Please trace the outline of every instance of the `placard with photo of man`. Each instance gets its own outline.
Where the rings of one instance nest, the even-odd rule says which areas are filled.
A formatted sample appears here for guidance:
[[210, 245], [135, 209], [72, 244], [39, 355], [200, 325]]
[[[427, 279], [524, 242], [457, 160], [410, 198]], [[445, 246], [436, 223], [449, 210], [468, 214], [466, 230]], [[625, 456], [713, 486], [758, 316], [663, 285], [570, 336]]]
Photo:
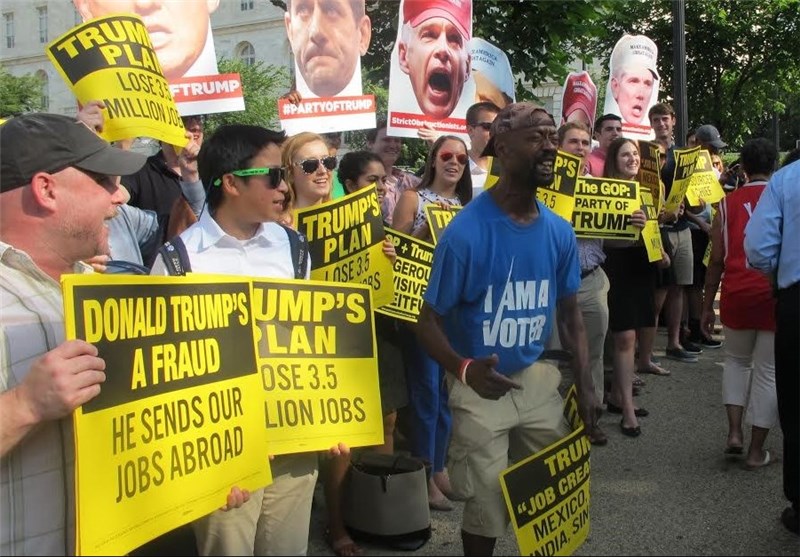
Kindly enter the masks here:
[[366, 54], [370, 46], [372, 26], [370, 18], [366, 13], [365, 0], [286, 0], [284, 23], [294, 59], [295, 88], [303, 100], [298, 104], [283, 100], [279, 101], [279, 117], [283, 128], [290, 136], [306, 130], [320, 133], [375, 128], [375, 101], [373, 95], [363, 95], [361, 68], [361, 57]]
[[388, 134], [403, 137], [417, 137], [417, 130], [427, 123], [440, 132], [466, 137], [466, 109], [475, 102], [475, 82], [472, 76], [472, 60], [470, 43], [472, 36], [472, 0], [402, 0], [399, 6], [398, 35], [391, 57], [389, 99]]
[[660, 76], [657, 69], [658, 49], [655, 43], [647, 36], [625, 34], [616, 44], [611, 55], [609, 65], [609, 79], [606, 91], [604, 114], [616, 114], [622, 118], [623, 136], [635, 139], [654, 139], [654, 133], [649, 123], [648, 110], [657, 102], [660, 82]]
[[141, 17], [146, 27], [165, 77], [168, 81], [181, 116], [199, 114], [245, 110], [239, 74], [219, 74], [210, 18], [219, 6], [220, 0], [152, 0], [145, 2], [134, 0], [73, 0], [76, 9], [84, 21], [115, 14], [132, 13]]

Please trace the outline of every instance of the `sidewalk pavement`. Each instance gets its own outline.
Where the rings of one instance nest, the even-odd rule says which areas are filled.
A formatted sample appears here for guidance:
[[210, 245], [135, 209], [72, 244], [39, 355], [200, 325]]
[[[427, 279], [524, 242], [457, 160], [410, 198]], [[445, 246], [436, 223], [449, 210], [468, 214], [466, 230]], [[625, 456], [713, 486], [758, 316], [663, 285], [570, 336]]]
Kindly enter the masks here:
[[[721, 402], [721, 383], [724, 349], [706, 349], [695, 364], [674, 362], [664, 357], [665, 336], [661, 330], [655, 344], [663, 366], [673, 372], [669, 377], [642, 375], [646, 383], [635, 402], [651, 411], [650, 416], [640, 419], [643, 434], [637, 438], [624, 437], [619, 430], [619, 416], [605, 413], [600, 422], [609, 437], [608, 446], [592, 448], [591, 478], [590, 535], [575, 555], [800, 555], [800, 540], [781, 526], [780, 515], [787, 504], [782, 491], [782, 467], [780, 462], [752, 472], [742, 469], [743, 456], [733, 458], [723, 454], [727, 430], [724, 406]], [[456, 509], [451, 512], [432, 512], [432, 538], [426, 545], [414, 552], [393, 551], [363, 544], [364, 555], [461, 555], [460, 526], [463, 503], [454, 503]], [[319, 485], [312, 520], [308, 555], [334, 555], [324, 542], [324, 500]], [[510, 525], [507, 534], [498, 541], [494, 555], [520, 555]], [[780, 428], [770, 431], [766, 446], [773, 456], [782, 456], [782, 438]], [[745, 432], [745, 449], [750, 441], [748, 425]]]

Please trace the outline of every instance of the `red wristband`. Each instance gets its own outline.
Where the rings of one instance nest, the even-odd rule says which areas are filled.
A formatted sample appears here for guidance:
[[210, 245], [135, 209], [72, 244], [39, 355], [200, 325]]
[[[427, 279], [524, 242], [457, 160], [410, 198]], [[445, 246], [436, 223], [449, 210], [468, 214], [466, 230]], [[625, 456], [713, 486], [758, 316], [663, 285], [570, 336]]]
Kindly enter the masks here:
[[474, 360], [470, 358], [466, 358], [462, 360], [462, 361], [459, 367], [458, 376], [459, 381], [466, 384], [466, 372], [468, 367]]

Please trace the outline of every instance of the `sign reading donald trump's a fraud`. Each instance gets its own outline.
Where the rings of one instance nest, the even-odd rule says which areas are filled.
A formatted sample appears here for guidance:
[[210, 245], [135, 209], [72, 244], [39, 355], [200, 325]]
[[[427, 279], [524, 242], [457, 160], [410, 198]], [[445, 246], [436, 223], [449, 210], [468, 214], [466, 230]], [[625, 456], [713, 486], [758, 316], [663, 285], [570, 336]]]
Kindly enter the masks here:
[[250, 280], [221, 276], [153, 277], [89, 275], [67, 275], [62, 279], [67, 339], [82, 339], [96, 346], [106, 365], [106, 379], [98, 396], [74, 411], [77, 550], [78, 555], [122, 555], [164, 533], [222, 507], [232, 486], [254, 491], [271, 483], [267, 446], [268, 432], [263, 426], [263, 398], [257, 371]]

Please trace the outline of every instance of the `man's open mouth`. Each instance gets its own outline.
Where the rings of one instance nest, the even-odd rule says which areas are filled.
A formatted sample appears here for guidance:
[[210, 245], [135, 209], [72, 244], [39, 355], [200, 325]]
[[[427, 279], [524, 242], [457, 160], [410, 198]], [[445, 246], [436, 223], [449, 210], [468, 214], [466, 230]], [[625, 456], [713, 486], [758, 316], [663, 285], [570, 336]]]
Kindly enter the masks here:
[[430, 92], [429, 96], [434, 103], [439, 104], [447, 104], [450, 99], [452, 91], [452, 85], [450, 75], [442, 70], [434, 70], [429, 76], [428, 81], [428, 85]]

